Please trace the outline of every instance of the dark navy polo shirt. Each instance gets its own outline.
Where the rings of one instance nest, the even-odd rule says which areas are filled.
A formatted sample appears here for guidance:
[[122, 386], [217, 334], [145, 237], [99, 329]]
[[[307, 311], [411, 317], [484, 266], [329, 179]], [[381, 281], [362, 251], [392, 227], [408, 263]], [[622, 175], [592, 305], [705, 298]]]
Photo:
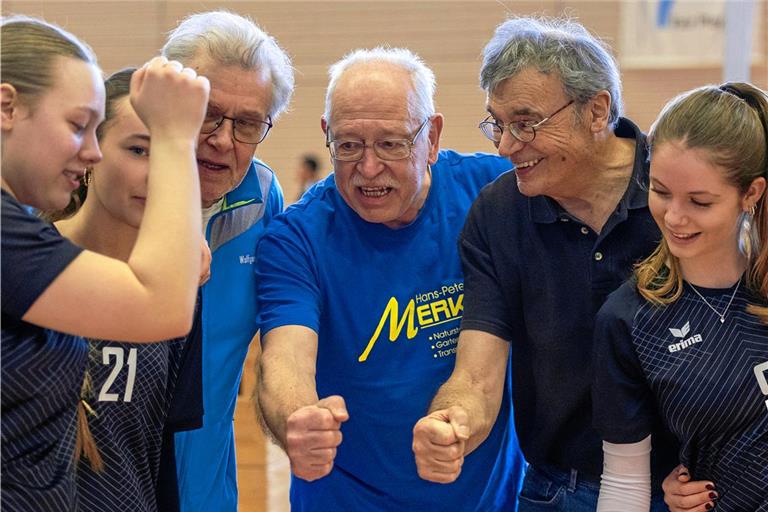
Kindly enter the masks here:
[[459, 241], [465, 279], [464, 315], [461, 328], [487, 332], [511, 342], [513, 369], [513, 394], [516, 428], [525, 458], [532, 464], [579, 470], [587, 478], [599, 479], [602, 468], [601, 438], [592, 425], [591, 383], [592, 379], [591, 359], [594, 318], [607, 296], [629, 277], [634, 264], [651, 253], [661, 237], [647, 207], [648, 156], [645, 137], [631, 121], [621, 118], [615, 131], [616, 136], [636, 140], [633, 175], [626, 191], [600, 234], [569, 214], [554, 200], [546, 196], [526, 197], [518, 191], [515, 173], [507, 173], [483, 189], [471, 210]]
[[[767, 303], [741, 286], [737, 289], [697, 289], [713, 307], [725, 315], [723, 322], [686, 283], [681, 297], [668, 307], [657, 307], [644, 300], [637, 292], [634, 282], [629, 282], [611, 295], [597, 317], [594, 352], [596, 373], [593, 390], [595, 425], [605, 440], [615, 443], [635, 443], [653, 433], [654, 426], [663, 420], [680, 440], [679, 460], [690, 470], [693, 480], [711, 480], [716, 483], [719, 496], [716, 509], [723, 512], [768, 510], [768, 326], [746, 310], [749, 303]], [[658, 449], [652, 434], [653, 451]]]

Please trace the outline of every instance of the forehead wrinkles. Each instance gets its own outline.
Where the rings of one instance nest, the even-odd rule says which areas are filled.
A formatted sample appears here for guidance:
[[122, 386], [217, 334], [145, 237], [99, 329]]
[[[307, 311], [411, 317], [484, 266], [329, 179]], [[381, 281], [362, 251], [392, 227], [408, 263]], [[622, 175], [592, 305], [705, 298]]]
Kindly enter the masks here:
[[346, 138], [380, 140], [386, 138], [404, 139], [410, 137], [409, 124], [407, 119], [387, 120], [358, 118], [349, 120], [339, 119], [331, 131], [335, 138]]
[[266, 70], [250, 69], [245, 69], [235, 65], [229, 66], [221, 65], [206, 59], [200, 62], [194, 62], [191, 66], [200, 74], [208, 77], [210, 84], [210, 103], [224, 110], [231, 111], [230, 113], [243, 111], [264, 116], [268, 113], [272, 96], [272, 85], [269, 74]]
[[554, 73], [544, 73], [532, 68], [526, 68], [518, 73], [500, 82], [487, 96], [487, 107], [497, 115], [524, 115], [528, 114], [549, 115], [545, 111], [550, 103], [557, 104], [560, 100], [567, 101], [567, 97], [559, 77]]
[[332, 96], [331, 122], [360, 119], [381, 120], [409, 120], [411, 108], [415, 100], [410, 77], [406, 71], [399, 67], [381, 63], [364, 63], [351, 67], [339, 80]]

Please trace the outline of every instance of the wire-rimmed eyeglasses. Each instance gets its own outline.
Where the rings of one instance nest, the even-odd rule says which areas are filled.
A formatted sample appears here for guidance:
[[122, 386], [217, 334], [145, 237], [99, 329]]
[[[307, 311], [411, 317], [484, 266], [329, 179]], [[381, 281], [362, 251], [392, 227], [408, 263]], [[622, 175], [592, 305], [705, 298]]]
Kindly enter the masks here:
[[[536, 129], [540, 127], [561, 112], [574, 103], [575, 100], [571, 100], [552, 114], [537, 122], [531, 121], [514, 121], [507, 124], [506, 127], [509, 131], [511, 135], [521, 142], [526, 143], [532, 142], [536, 136]], [[500, 142], [505, 126], [500, 124], [490, 115], [478, 125], [483, 135], [496, 144]]]
[[270, 115], [265, 121], [229, 117], [221, 114], [210, 113], [206, 115], [200, 130], [202, 134], [211, 134], [217, 130], [222, 124], [224, 120], [231, 120], [233, 128], [233, 139], [239, 142], [249, 144], [259, 144], [265, 139], [269, 131], [273, 126]]
[[[372, 147], [376, 156], [383, 160], [387, 160], [391, 161], [404, 159], [409, 157], [416, 140], [430, 121], [429, 116], [420, 126], [414, 135], [411, 139], [390, 139], [378, 140], [369, 145], [359, 140], [345, 139], [327, 140], [326, 145], [329, 149], [332, 158], [339, 161], [352, 162], [359, 161], [364, 155], [365, 148]], [[327, 137], [330, 137], [330, 130], [327, 130]]]

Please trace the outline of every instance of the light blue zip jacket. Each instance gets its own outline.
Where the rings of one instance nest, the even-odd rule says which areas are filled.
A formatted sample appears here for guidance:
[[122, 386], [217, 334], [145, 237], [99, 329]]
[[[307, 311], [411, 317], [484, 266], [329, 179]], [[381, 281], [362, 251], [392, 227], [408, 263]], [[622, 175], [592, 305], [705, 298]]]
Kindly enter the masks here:
[[256, 245], [269, 221], [283, 209], [283, 193], [273, 171], [263, 163], [254, 158], [240, 186], [226, 195], [221, 211], [211, 218], [206, 231], [206, 237], [212, 253], [211, 278], [202, 288], [202, 382], [204, 415], [202, 429], [175, 433], [175, 450], [181, 512], [225, 512], [237, 510], [237, 486], [233, 418], [243, 366], [249, 345], [257, 330], [256, 289], [254, 266]]

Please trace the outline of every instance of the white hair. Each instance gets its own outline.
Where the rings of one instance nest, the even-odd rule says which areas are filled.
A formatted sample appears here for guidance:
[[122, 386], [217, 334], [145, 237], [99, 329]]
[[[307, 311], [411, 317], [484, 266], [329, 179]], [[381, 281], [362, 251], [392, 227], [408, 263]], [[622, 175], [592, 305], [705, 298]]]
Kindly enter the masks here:
[[257, 26], [251, 19], [226, 11], [212, 11], [187, 16], [169, 35], [167, 41], [162, 50], [162, 54], [168, 58], [187, 64], [202, 52], [218, 64], [226, 66], [236, 65], [248, 70], [262, 70], [269, 73], [273, 88], [273, 93], [269, 113], [273, 120], [286, 110], [294, 89], [294, 72], [290, 58], [280, 47], [274, 38]]
[[348, 69], [357, 64], [377, 62], [386, 63], [399, 67], [409, 72], [415, 95], [417, 100], [414, 106], [415, 111], [411, 113], [415, 118], [423, 119], [435, 114], [434, 96], [436, 87], [435, 75], [426, 65], [420, 57], [408, 49], [401, 48], [377, 47], [372, 49], [357, 49], [349, 53], [329, 68], [329, 83], [327, 88], [324, 117], [329, 123], [332, 110], [332, 96], [337, 84], [341, 77]]

